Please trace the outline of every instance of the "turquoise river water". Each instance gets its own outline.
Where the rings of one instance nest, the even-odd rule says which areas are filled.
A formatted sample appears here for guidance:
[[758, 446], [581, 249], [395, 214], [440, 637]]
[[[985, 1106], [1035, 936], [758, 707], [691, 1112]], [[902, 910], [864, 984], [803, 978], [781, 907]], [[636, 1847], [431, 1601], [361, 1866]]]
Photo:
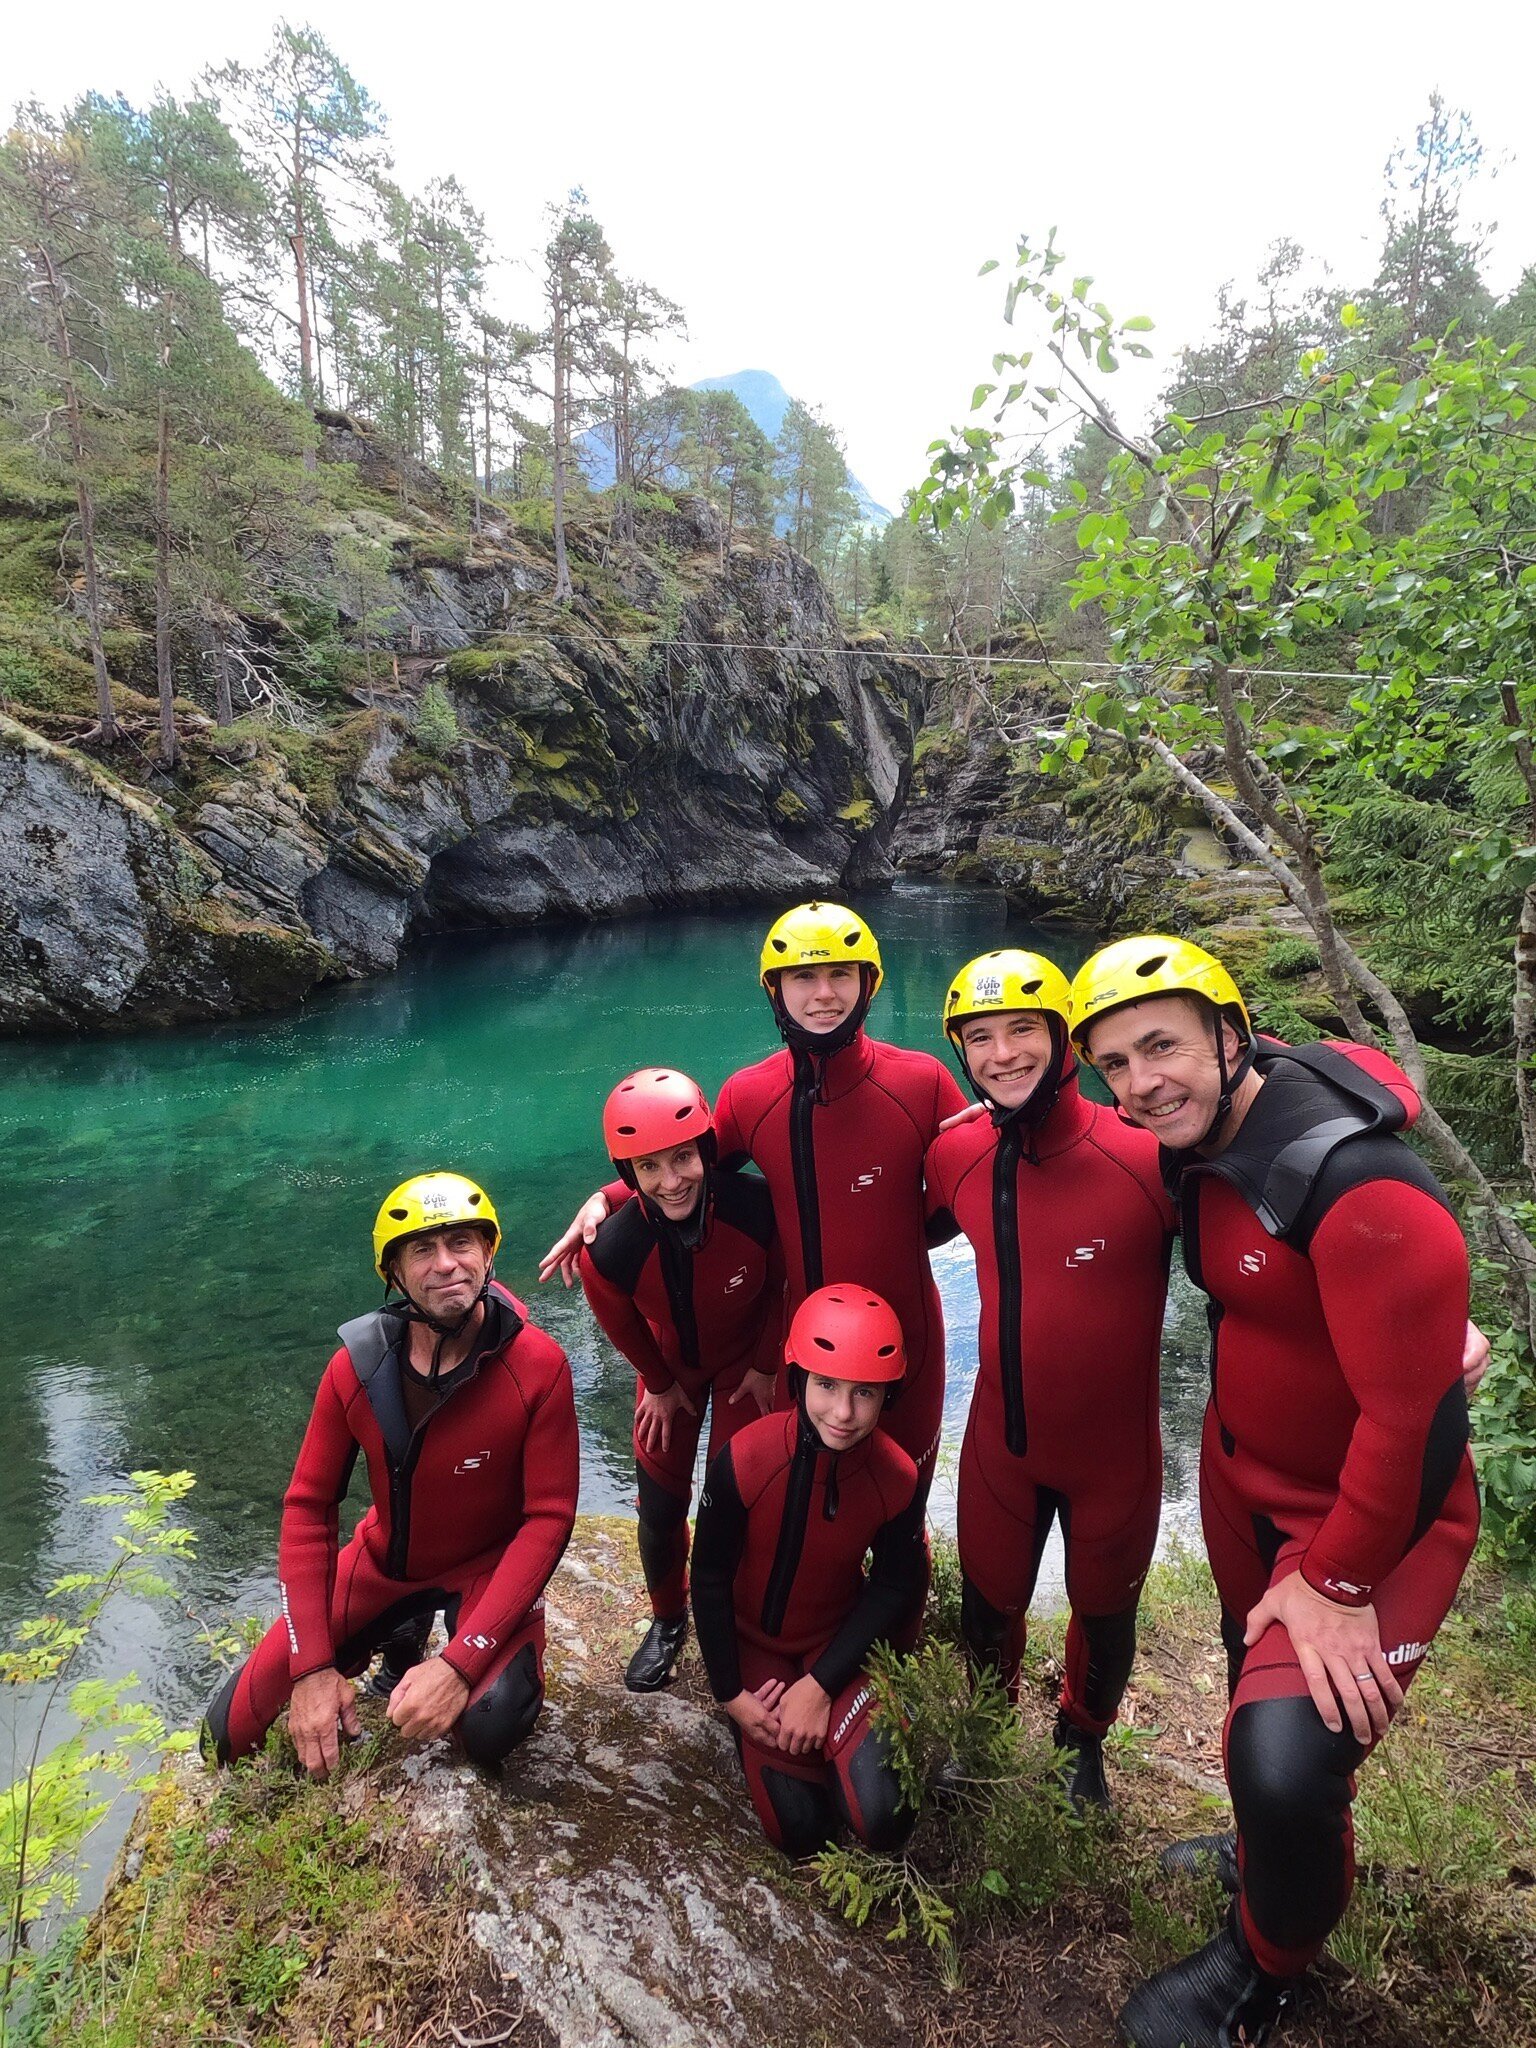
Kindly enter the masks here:
[[[380, 1196], [409, 1172], [440, 1164], [470, 1173], [493, 1191], [506, 1233], [498, 1270], [570, 1353], [583, 1431], [583, 1508], [632, 1513], [629, 1431], [634, 1379], [596, 1331], [577, 1294], [536, 1285], [536, 1259], [585, 1193], [607, 1176], [598, 1112], [612, 1081], [641, 1063], [681, 1064], [713, 1092], [728, 1073], [777, 1043], [755, 976], [763, 914], [724, 913], [443, 941], [417, 953], [391, 980], [327, 992], [300, 1011], [273, 1019], [117, 1039], [0, 1045], [0, 1329], [4, 1334], [7, 1422], [0, 1472], [0, 1634], [38, 1607], [56, 1576], [103, 1555], [103, 1514], [78, 1503], [136, 1467], [191, 1468], [199, 1482], [187, 1505], [199, 1552], [183, 1578], [187, 1609], [125, 1603], [93, 1649], [94, 1669], [137, 1670], [147, 1694], [173, 1718], [189, 1718], [215, 1677], [197, 1626], [272, 1608], [278, 1507], [315, 1385], [339, 1323], [377, 1300], [368, 1233]], [[936, 1016], [950, 972], [989, 945], [1041, 943], [1071, 968], [1077, 949], [1004, 922], [1000, 897], [907, 883], [864, 903], [883, 942], [887, 977], [870, 1022], [881, 1036], [944, 1053]], [[1188, 1524], [1200, 1406], [1199, 1316], [1182, 1281], [1172, 1296], [1166, 1365], [1168, 1528]], [[963, 1241], [937, 1255], [951, 1352], [946, 1421], [951, 1466], [935, 1490], [935, 1519], [953, 1520], [953, 1469], [976, 1357], [974, 1271]], [[0, 1767], [23, 1730], [0, 1733]]]

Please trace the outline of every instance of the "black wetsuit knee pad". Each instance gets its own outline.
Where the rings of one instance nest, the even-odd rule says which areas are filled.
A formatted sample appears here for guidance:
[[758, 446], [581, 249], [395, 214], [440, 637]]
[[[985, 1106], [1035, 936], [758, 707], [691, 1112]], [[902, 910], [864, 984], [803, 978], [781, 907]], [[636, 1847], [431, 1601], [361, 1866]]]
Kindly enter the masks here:
[[461, 1714], [456, 1731], [467, 1757], [482, 1768], [496, 1769], [532, 1732], [543, 1704], [543, 1689], [534, 1645], [526, 1643], [491, 1686]]
[[854, 1752], [847, 1764], [848, 1789], [857, 1803], [857, 1812], [850, 1810], [850, 1803], [841, 1780], [836, 1781], [838, 1801], [845, 1823], [865, 1846], [876, 1852], [893, 1853], [906, 1845], [918, 1818], [917, 1809], [903, 1804], [899, 1779], [888, 1761], [882, 1741], [872, 1730]]
[[961, 1631], [966, 1653], [974, 1667], [1000, 1668], [1004, 1659], [1011, 1618], [988, 1601], [967, 1575], [962, 1574]]
[[817, 1853], [834, 1839], [836, 1832], [836, 1813], [824, 1785], [764, 1767], [760, 1778], [774, 1812], [784, 1855], [796, 1860]]
[[1330, 1931], [1346, 1905], [1351, 1881], [1345, 1853], [1345, 1827], [1350, 1798], [1350, 1779], [1365, 1751], [1347, 1728], [1335, 1734], [1327, 1728], [1308, 1694], [1246, 1702], [1233, 1712], [1226, 1742], [1229, 1786], [1242, 1841], [1244, 1897], [1255, 1926], [1279, 1948], [1301, 1948]]
[[244, 1663], [228, 1676], [206, 1708], [200, 1733], [200, 1745], [205, 1756], [211, 1751], [214, 1759], [219, 1765], [226, 1765], [231, 1761], [229, 1738], [229, 1714], [237, 1684], [244, 1669]]

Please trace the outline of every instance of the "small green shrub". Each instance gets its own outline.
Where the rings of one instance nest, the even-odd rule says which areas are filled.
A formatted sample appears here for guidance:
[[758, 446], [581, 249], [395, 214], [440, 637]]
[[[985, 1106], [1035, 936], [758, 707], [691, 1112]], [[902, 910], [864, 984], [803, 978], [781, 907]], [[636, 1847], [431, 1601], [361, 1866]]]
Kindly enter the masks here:
[[427, 683], [417, 708], [413, 730], [416, 744], [423, 752], [435, 758], [444, 757], [460, 742], [461, 734], [458, 719], [452, 703], [441, 684], [435, 681]]
[[1264, 967], [1269, 976], [1278, 980], [1290, 980], [1318, 970], [1320, 966], [1320, 955], [1315, 943], [1299, 938], [1292, 937], [1279, 940], [1270, 946], [1265, 956]]

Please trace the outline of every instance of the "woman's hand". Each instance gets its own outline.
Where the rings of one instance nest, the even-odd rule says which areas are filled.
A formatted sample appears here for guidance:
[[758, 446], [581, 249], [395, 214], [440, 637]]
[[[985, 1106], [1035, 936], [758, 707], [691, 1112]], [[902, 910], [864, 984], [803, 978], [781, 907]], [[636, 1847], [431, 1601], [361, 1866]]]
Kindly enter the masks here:
[[674, 1418], [681, 1407], [691, 1416], [699, 1412], [680, 1384], [675, 1382], [664, 1393], [654, 1393], [647, 1388], [642, 1394], [636, 1413], [636, 1433], [643, 1449], [652, 1455], [664, 1455], [669, 1449]]
[[776, 1380], [773, 1374], [749, 1368], [744, 1374], [737, 1388], [728, 1396], [726, 1405], [734, 1405], [745, 1397], [755, 1399], [760, 1415], [772, 1413], [776, 1396]]

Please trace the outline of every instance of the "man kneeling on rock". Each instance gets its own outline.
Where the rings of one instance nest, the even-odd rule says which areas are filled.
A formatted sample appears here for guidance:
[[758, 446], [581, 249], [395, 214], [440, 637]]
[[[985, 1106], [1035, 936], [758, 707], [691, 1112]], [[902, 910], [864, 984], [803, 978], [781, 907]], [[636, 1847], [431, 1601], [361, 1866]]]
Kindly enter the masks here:
[[793, 1316], [785, 1349], [793, 1406], [739, 1430], [711, 1463], [695, 1529], [693, 1604], [698, 1638], [713, 1692], [732, 1721], [750, 1795], [768, 1838], [794, 1858], [814, 1853], [846, 1826], [871, 1849], [897, 1850], [915, 1825], [881, 1735], [871, 1720], [873, 1696], [862, 1669], [875, 1642], [889, 1638], [920, 1598], [926, 1575], [922, 1509], [914, 1460], [878, 1427], [885, 1403], [906, 1372], [901, 1324], [889, 1304], [862, 1286], [839, 1283], [810, 1293]]
[[[473, 1181], [436, 1171], [405, 1182], [384, 1201], [374, 1227], [375, 1265], [390, 1292], [382, 1308], [348, 1323], [323, 1377], [284, 1504], [279, 1545], [281, 1617], [208, 1708], [204, 1735], [223, 1764], [254, 1753], [285, 1704], [300, 1764], [320, 1779], [338, 1762], [340, 1735], [360, 1732], [352, 1682], [382, 1645], [425, 1636], [436, 1611], [445, 1611], [449, 1641], [439, 1655], [413, 1662], [393, 1686], [387, 1712], [403, 1736], [426, 1741], [452, 1732], [471, 1761], [494, 1770], [533, 1729], [543, 1701], [544, 1589], [570, 1538], [578, 1494], [578, 1438], [570, 1369], [560, 1346], [527, 1321], [523, 1305], [492, 1277], [500, 1229], [490, 1199]], [[365, 1460], [373, 1502], [338, 1555], [338, 1514], [359, 1450]]]

